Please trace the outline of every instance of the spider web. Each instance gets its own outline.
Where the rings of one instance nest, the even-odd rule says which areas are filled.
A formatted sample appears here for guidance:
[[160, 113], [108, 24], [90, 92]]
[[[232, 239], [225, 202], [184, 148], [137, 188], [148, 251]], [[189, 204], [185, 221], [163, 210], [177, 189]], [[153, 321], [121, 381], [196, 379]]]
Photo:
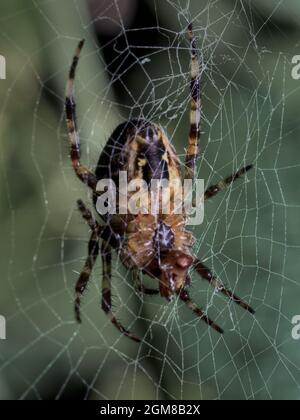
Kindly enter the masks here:
[[[266, 6], [257, 1], [210, 1], [150, 1], [146, 3], [154, 18], [155, 26], [132, 28], [119, 1], [110, 1], [100, 10], [90, 1], [91, 14], [83, 1], [36, 1], [1, 5], [2, 53], [7, 59], [9, 77], [1, 84], [1, 188], [2, 285], [0, 313], [7, 318], [7, 340], [0, 342], [0, 368], [1, 398], [43, 399], [47, 398], [132, 399], [269, 399], [299, 397], [300, 371], [299, 342], [293, 340], [291, 318], [298, 313], [299, 274], [299, 199], [297, 177], [300, 167], [297, 146], [299, 131], [297, 100], [299, 84], [291, 78], [291, 57], [297, 53], [297, 31], [285, 33], [277, 24], [281, 19], [295, 22], [300, 10], [298, 4], [270, 1]], [[203, 72], [203, 116], [199, 175], [208, 187], [246, 164], [254, 163], [254, 170], [206, 204], [204, 224], [192, 228], [196, 241], [194, 253], [211, 268], [220, 280], [256, 309], [255, 318], [246, 313], [195, 275], [192, 276], [191, 296], [226, 332], [224, 337], [209, 329], [178, 300], [168, 304], [159, 297], [141, 296], [134, 290], [131, 278], [115, 255], [113, 265], [113, 309], [123, 324], [142, 338], [141, 346], [120, 335], [101, 311], [101, 261], [97, 263], [82, 305], [83, 324], [75, 324], [73, 312], [74, 286], [86, 257], [89, 231], [75, 208], [76, 199], [82, 198], [91, 209], [90, 193], [75, 179], [69, 160], [64, 115], [64, 85], [72, 54], [78, 39], [85, 37], [88, 42], [83, 52], [76, 81], [76, 96], [84, 162], [93, 168], [108, 137], [117, 124], [131, 117], [143, 117], [162, 124], [182, 159], [187, 140], [190, 99], [189, 53], [186, 31], [188, 21], [193, 21]], [[107, 43], [99, 45], [92, 36], [96, 26], [115, 24], [115, 33]], [[113, 63], [104, 60], [105, 52], [110, 49], [119, 55]], [[132, 35], [139, 35], [140, 42], [131, 44]], [[148, 278], [144, 284], [154, 287]], [[151, 37], [158, 42], [144, 42]]]

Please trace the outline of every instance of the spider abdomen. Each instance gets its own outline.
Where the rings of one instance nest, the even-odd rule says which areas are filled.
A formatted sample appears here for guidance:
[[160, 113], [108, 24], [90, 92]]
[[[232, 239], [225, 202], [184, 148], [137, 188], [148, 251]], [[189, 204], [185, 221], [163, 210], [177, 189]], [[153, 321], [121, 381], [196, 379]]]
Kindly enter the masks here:
[[119, 171], [128, 171], [128, 182], [135, 178], [143, 179], [148, 183], [153, 179], [168, 179], [181, 176], [180, 169], [179, 160], [175, 151], [162, 129], [155, 124], [141, 119], [133, 119], [119, 125], [114, 131], [105, 146], [100, 156], [95, 173], [98, 180], [105, 178], [112, 178], [117, 184]]
[[[141, 119], [137, 119], [128, 121], [119, 125], [114, 131], [105, 146], [100, 156], [95, 173], [97, 180], [111, 179], [116, 187], [116, 215], [110, 216], [110, 223], [115, 231], [121, 235], [125, 234], [129, 223], [136, 216], [132, 214], [130, 207], [125, 213], [120, 211], [119, 201], [120, 193], [123, 193], [123, 189], [120, 185], [120, 173], [125, 173], [128, 187], [133, 183], [137, 184], [143, 182], [148, 188], [144, 194], [140, 194], [139, 202], [138, 204], [142, 213], [152, 213], [150, 190], [153, 180], [157, 180], [161, 183], [164, 181], [179, 185], [181, 181], [181, 175], [179, 161], [177, 154], [162, 129], [155, 124]], [[136, 193], [136, 189], [127, 193], [127, 202]], [[94, 193], [94, 203], [96, 206], [98, 195]], [[177, 194], [176, 189], [173, 189], [171, 199]], [[106, 222], [109, 217], [101, 215]], [[160, 204], [163, 205], [168, 206], [168, 202]], [[162, 195], [161, 200], [165, 199]]]

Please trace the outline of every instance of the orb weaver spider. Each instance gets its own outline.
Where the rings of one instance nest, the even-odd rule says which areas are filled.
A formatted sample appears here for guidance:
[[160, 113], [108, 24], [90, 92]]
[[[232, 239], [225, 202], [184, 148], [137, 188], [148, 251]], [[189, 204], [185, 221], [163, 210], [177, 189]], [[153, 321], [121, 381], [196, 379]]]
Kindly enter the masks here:
[[[99, 253], [101, 253], [103, 268], [102, 291], [102, 308], [110, 320], [120, 332], [135, 341], [141, 341], [138, 337], [123, 327], [112, 311], [111, 289], [112, 249], [116, 251], [125, 267], [131, 271], [136, 288], [143, 293], [151, 295], [158, 294], [170, 301], [173, 296], [178, 296], [194, 313], [220, 334], [224, 331], [208, 317], [191, 299], [188, 290], [190, 282], [189, 269], [193, 269], [216, 289], [247, 311], [254, 315], [254, 310], [221, 283], [203, 263], [192, 255], [193, 237], [186, 229], [186, 216], [174, 214], [155, 216], [147, 214], [130, 215], [122, 218], [115, 216], [106, 220], [104, 226], [98, 223], [83, 202], [79, 199], [78, 208], [91, 230], [91, 234], [88, 245], [88, 255], [83, 269], [76, 284], [75, 313], [77, 321], [81, 323], [80, 308], [81, 298], [86, 288]], [[97, 199], [97, 182], [104, 178], [111, 178], [117, 183], [117, 175], [120, 170], [127, 171], [130, 179], [140, 177], [148, 182], [152, 179], [166, 176], [170, 179], [181, 178], [183, 172], [184, 179], [195, 179], [200, 136], [201, 102], [200, 69], [198, 61], [196, 43], [193, 33], [192, 24], [189, 24], [188, 30], [191, 58], [191, 95], [190, 128], [186, 152], [184, 172], [180, 167], [180, 162], [175, 150], [161, 127], [152, 122], [141, 119], [134, 119], [121, 124], [114, 130], [101, 154], [94, 174], [80, 162], [80, 141], [76, 123], [76, 116], [74, 96], [74, 84], [75, 74], [84, 40], [80, 42], [73, 58], [66, 89], [65, 110], [72, 165], [77, 177], [92, 190], [94, 206]], [[253, 165], [249, 165], [207, 189], [204, 194], [204, 199], [210, 199], [223, 189], [244, 175]], [[159, 281], [159, 290], [149, 289], [142, 285], [141, 274], [145, 274]]]

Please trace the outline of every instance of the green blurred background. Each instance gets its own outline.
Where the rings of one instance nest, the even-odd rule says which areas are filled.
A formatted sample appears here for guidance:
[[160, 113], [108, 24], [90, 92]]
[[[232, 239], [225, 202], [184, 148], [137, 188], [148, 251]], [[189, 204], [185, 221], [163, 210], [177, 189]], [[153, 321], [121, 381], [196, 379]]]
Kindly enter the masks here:
[[[0, 52], [7, 60], [7, 79], [0, 81], [0, 203], [1, 273], [0, 313], [7, 319], [7, 340], [0, 340], [0, 399], [123, 399], [298, 399], [300, 395], [300, 342], [292, 339], [292, 316], [300, 314], [299, 261], [300, 238], [299, 157], [299, 81], [291, 79], [292, 57], [300, 53], [300, 5], [298, 0], [264, 2], [233, 0], [202, 1], [72, 0], [2, 0], [0, 7]], [[86, 256], [89, 231], [76, 211], [75, 200], [81, 198], [91, 206], [89, 193], [73, 174], [69, 160], [64, 115], [64, 89], [69, 65], [76, 44], [83, 36], [87, 41], [80, 64], [76, 85], [79, 124], [84, 162], [93, 167], [104, 144], [117, 124], [133, 116], [147, 117], [162, 124], [182, 157], [188, 134], [189, 78], [189, 55], [185, 29], [192, 19], [203, 70], [203, 130], [199, 175], [207, 185], [233, 172], [246, 163], [253, 162], [256, 166], [249, 175], [206, 205], [204, 224], [193, 229], [196, 238], [195, 253], [213, 269], [221, 280], [254, 306], [257, 311], [255, 318], [235, 307], [194, 275], [190, 293], [227, 332], [222, 338], [209, 329], [179, 302], [168, 304], [157, 297], [141, 297], [135, 293], [130, 277], [114, 257], [114, 308], [122, 322], [143, 337], [143, 343], [138, 345], [119, 335], [100, 310], [101, 264], [99, 260], [83, 302], [81, 327], [75, 324], [73, 314], [74, 286]]]

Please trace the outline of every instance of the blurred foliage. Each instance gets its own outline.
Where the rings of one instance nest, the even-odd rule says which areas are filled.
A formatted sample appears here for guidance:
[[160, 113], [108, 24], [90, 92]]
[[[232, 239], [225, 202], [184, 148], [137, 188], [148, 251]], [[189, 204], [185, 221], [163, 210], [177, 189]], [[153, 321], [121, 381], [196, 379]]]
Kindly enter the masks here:
[[[131, 23], [133, 28], [146, 28], [146, 19], [154, 19], [151, 32], [140, 30], [132, 32], [138, 38], [136, 46], [160, 46], [157, 50], [129, 47], [133, 52], [129, 58], [122, 50], [127, 31], [103, 44], [94, 24], [98, 21], [88, 2], [68, 0], [58, 1], [13, 0], [0, 2], [0, 53], [7, 58], [7, 80], [0, 82], [0, 175], [1, 275], [0, 313], [7, 318], [7, 341], [0, 341], [0, 398], [166, 398], [188, 399], [299, 398], [299, 344], [291, 339], [291, 317], [298, 313], [299, 275], [299, 136], [300, 126], [298, 121], [299, 83], [291, 78], [291, 57], [299, 52], [299, 2], [218, 1], [208, 8], [209, 2], [189, 1], [185, 9], [179, 1], [142, 1], [135, 12], [137, 16], [147, 6], [149, 13]], [[140, 298], [134, 292], [129, 276], [115, 258], [114, 289], [115, 308], [121, 320], [146, 339], [141, 347], [119, 335], [100, 310], [101, 262], [97, 266], [83, 305], [83, 324], [78, 328], [73, 319], [73, 290], [76, 279], [85, 259], [88, 229], [76, 212], [75, 199], [82, 198], [90, 205], [89, 193], [76, 179], [70, 166], [63, 110], [66, 76], [75, 45], [81, 37], [87, 40], [76, 81], [78, 115], [84, 162], [93, 167], [102, 148], [116, 124], [133, 115], [151, 116], [165, 127], [178, 151], [183, 155], [188, 129], [188, 106], [189, 55], [184, 30], [189, 19], [193, 20], [202, 60], [206, 65], [203, 89], [204, 116], [200, 173], [208, 185], [231, 173], [244, 163], [254, 162], [255, 168], [247, 181], [236, 185], [207, 204], [204, 224], [193, 231], [197, 241], [195, 250], [228, 286], [234, 288], [258, 310], [255, 319], [235, 308], [195, 277], [191, 293], [227, 331], [226, 336], [219, 338], [177, 302], [168, 306], [158, 298]], [[112, 69], [114, 53], [123, 61], [123, 67]], [[126, 62], [139, 54], [132, 67]]]

